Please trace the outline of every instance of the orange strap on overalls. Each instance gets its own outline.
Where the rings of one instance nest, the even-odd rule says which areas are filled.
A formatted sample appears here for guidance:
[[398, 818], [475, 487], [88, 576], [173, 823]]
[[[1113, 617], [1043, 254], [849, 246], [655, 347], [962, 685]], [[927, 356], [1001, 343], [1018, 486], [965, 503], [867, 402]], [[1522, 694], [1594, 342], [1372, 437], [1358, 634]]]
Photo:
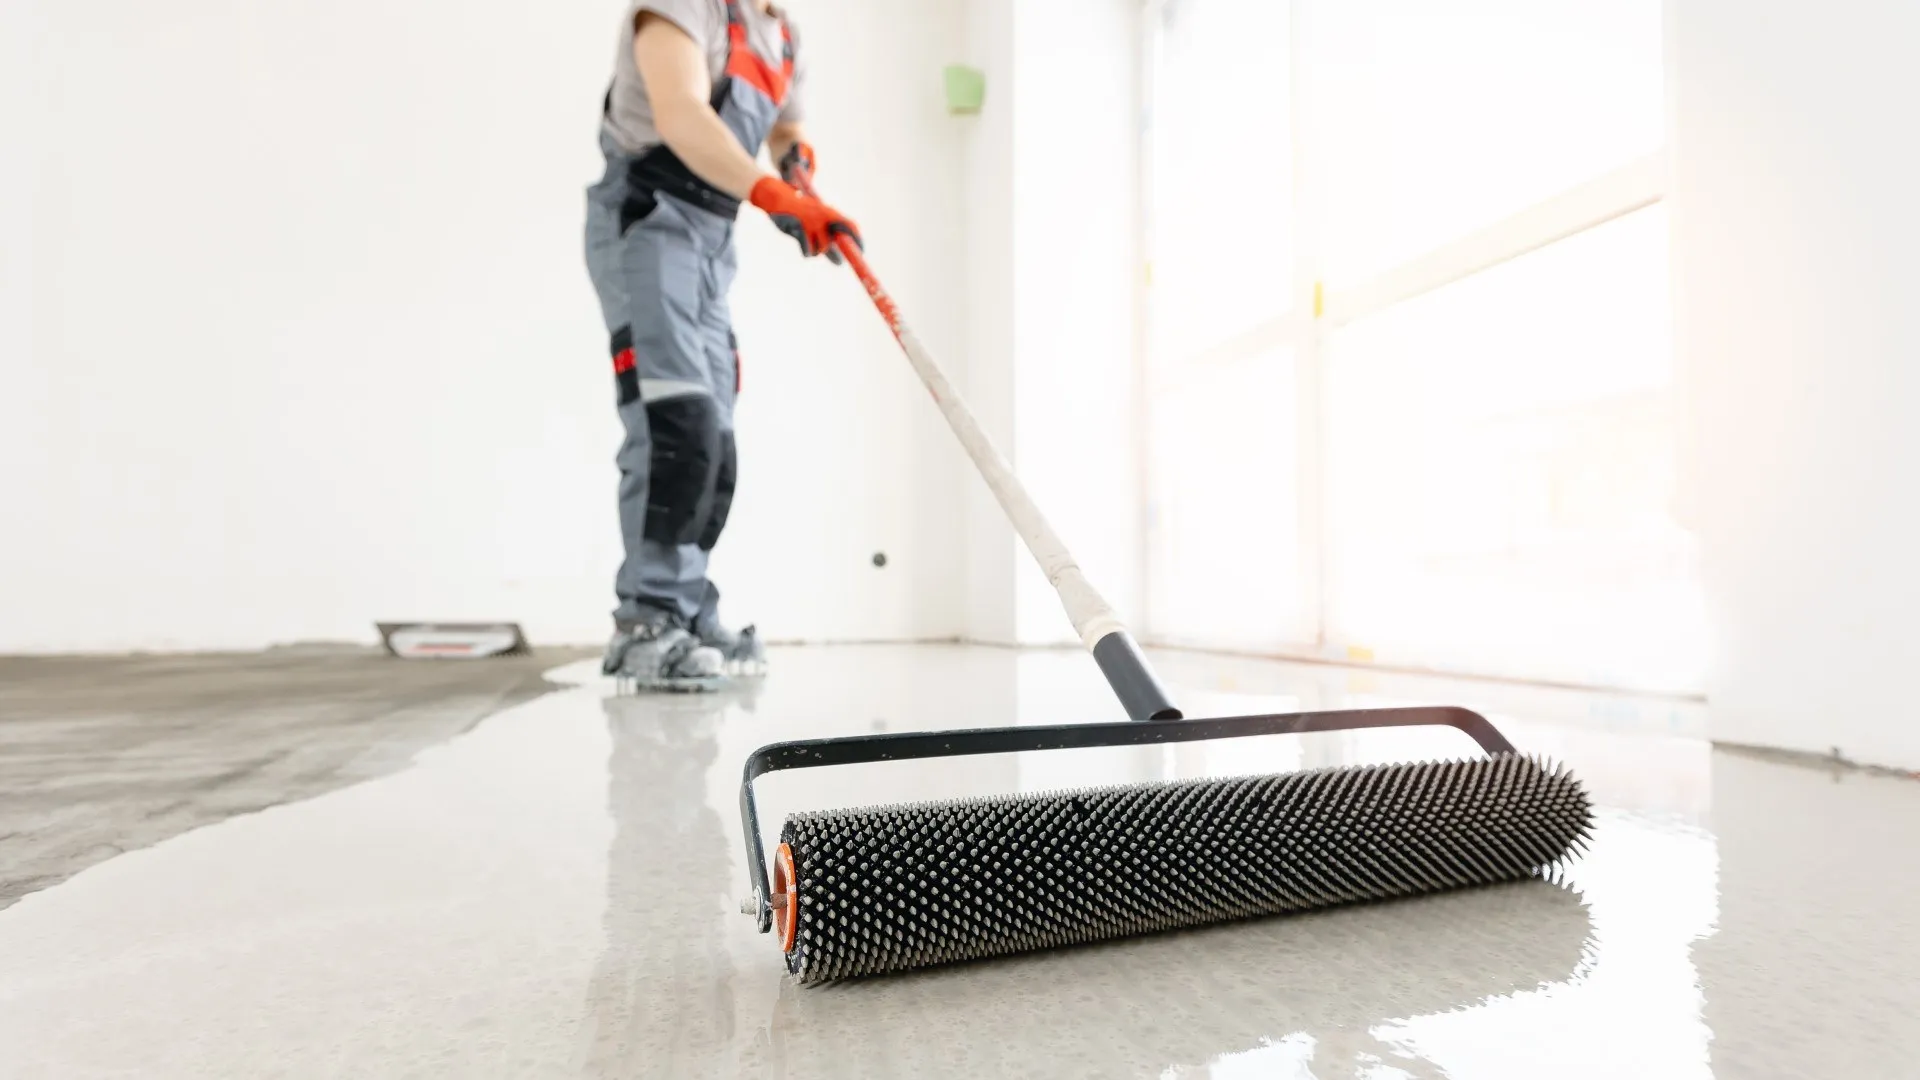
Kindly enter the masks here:
[[729, 53], [724, 75], [740, 79], [757, 89], [777, 106], [784, 105], [795, 68], [795, 55], [790, 32], [784, 16], [779, 18], [783, 45], [782, 63], [778, 69], [763, 60], [751, 45], [744, 16], [740, 8], [741, 0], [727, 0]]

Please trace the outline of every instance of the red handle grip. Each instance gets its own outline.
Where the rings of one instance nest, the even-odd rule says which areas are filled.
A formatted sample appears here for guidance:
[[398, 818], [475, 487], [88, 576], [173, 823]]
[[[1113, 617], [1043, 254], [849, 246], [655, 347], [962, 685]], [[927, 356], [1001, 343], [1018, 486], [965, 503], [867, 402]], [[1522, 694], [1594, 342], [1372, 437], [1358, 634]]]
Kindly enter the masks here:
[[[836, 234], [830, 238], [838, 252], [865, 288], [870, 298], [897, 339], [901, 334], [902, 324], [898, 309], [871, 269], [859, 245], [845, 234]], [[803, 165], [797, 165], [793, 171], [794, 186], [804, 195], [816, 199], [820, 198], [812, 184], [810, 173]]]

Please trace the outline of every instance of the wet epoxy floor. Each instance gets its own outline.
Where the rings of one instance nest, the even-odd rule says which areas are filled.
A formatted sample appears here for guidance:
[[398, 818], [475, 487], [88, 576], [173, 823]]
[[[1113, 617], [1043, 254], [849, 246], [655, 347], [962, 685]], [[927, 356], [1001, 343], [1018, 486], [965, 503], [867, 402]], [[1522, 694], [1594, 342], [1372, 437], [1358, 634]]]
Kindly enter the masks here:
[[[1174, 654], [1162, 667], [1193, 715], [1422, 703], [1464, 704], [1486, 711], [1521, 748], [1569, 761], [1602, 805], [1594, 849], [1556, 884], [1540, 882], [1257, 922], [805, 990], [786, 980], [777, 950], [737, 908], [747, 888], [737, 809], [740, 760], [757, 745], [786, 738], [959, 726], [1109, 720], [1115, 712], [1090, 662], [1075, 654], [938, 647], [784, 650], [763, 689], [708, 698], [619, 698], [584, 666], [558, 674], [573, 687], [507, 710], [380, 779], [214, 824], [108, 860], [0, 912], [0, 1076], [733, 1077], [1906, 1077], [1920, 1074], [1908, 1035], [1920, 1011], [1920, 782], [1712, 751], [1698, 705]], [[1458, 732], [1380, 732], [864, 766], [769, 776], [759, 786], [769, 834], [788, 810], [1472, 753]]]

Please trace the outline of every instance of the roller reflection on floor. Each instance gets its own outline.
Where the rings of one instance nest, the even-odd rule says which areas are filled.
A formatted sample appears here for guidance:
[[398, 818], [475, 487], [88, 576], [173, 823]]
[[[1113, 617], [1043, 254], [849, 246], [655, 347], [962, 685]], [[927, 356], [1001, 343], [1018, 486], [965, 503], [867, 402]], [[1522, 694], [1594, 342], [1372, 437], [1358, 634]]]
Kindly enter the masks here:
[[1589, 920], [1578, 895], [1538, 880], [1478, 890], [1256, 921], [814, 988], [785, 987], [775, 1014], [774, 1041], [782, 1075], [891, 1076], [952, 1072], [970, 1075], [1156, 1075], [1305, 1033], [1319, 1040], [1318, 1063], [1384, 1049], [1370, 1045], [1367, 1029], [1384, 1020], [1450, 1011], [1571, 977], [1588, 953]]
[[[757, 934], [727, 935], [738, 926], [726, 853], [739, 845], [716, 808], [735, 769], [730, 757], [760, 735], [742, 714], [753, 698], [731, 694], [708, 698], [611, 698], [601, 701], [609, 736], [608, 804], [614, 831], [608, 854], [605, 948], [588, 989], [582, 1074], [597, 1076], [685, 1076], [892, 1077], [912, 1075], [1043, 1076], [1159, 1075], [1169, 1068], [1193, 1067], [1305, 1033], [1315, 1040], [1315, 1064], [1391, 1056], [1368, 1032], [1383, 1020], [1446, 1012], [1568, 978], [1582, 965], [1589, 931], [1587, 912], [1577, 895], [1540, 881], [1228, 925], [813, 988], [792, 983]], [[1396, 1066], [1420, 1078], [1419, 1063], [1398, 1059]]]

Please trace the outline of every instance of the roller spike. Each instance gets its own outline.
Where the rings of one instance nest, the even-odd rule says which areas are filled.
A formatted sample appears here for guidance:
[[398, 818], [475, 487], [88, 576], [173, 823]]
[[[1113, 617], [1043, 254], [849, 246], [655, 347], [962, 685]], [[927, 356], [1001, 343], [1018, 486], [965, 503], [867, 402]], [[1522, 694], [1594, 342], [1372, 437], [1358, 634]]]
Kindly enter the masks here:
[[1568, 769], [1541, 757], [1500, 755], [1487, 759], [1324, 769], [1291, 774], [1142, 784], [796, 814], [782, 829], [799, 875], [798, 932], [788, 965], [803, 983], [816, 983], [1205, 924], [1538, 876], [1563, 884], [1569, 863], [1588, 848], [1594, 824], [1591, 803]]

